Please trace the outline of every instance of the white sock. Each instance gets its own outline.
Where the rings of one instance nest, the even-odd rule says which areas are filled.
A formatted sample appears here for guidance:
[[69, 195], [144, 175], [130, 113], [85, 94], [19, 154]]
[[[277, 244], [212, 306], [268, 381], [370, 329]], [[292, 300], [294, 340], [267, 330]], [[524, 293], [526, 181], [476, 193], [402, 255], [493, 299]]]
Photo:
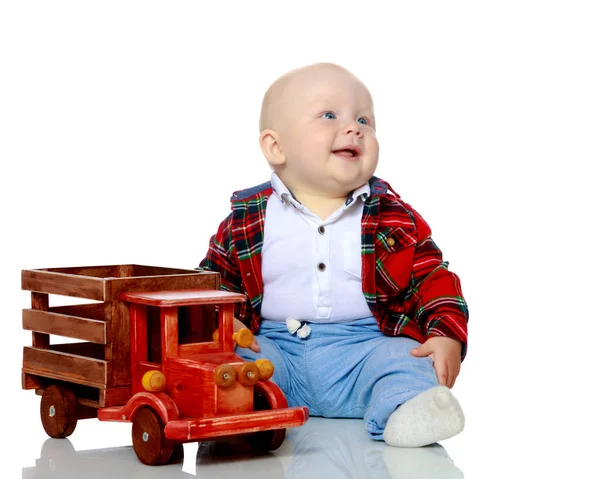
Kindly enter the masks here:
[[463, 412], [458, 402], [446, 386], [437, 386], [422, 393], [399, 406], [391, 415], [384, 430], [383, 437], [387, 444], [396, 447], [419, 447], [431, 444], [452, 437], [463, 430], [465, 421]]

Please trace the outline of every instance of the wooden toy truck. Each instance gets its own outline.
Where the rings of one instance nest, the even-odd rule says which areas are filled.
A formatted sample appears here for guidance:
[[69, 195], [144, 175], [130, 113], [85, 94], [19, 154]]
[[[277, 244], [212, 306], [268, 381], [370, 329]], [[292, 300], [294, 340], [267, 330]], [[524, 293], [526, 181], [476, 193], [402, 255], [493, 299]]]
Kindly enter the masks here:
[[[233, 304], [247, 300], [244, 295], [219, 291], [220, 277], [218, 273], [136, 265], [115, 265], [94, 267], [54, 268], [22, 271], [22, 289], [31, 291], [32, 308], [23, 310], [23, 328], [32, 331], [32, 347], [24, 347], [22, 375], [23, 389], [33, 389], [42, 396], [40, 412], [43, 426], [48, 435], [55, 438], [67, 437], [74, 431], [78, 419], [96, 417], [100, 420], [132, 422], [132, 440], [135, 453], [141, 462], [151, 465], [165, 464], [182, 453], [182, 443], [232, 435], [245, 435], [251, 447], [259, 451], [275, 450], [283, 442], [286, 428], [300, 426], [308, 420], [308, 409], [304, 407], [288, 408], [285, 396], [272, 380], [273, 366], [267, 359], [247, 363], [234, 353], [234, 340], [240, 347], [248, 347], [254, 337], [246, 328], [233, 335]], [[53, 307], [49, 305], [49, 294], [90, 299], [92, 303]], [[50, 335], [66, 336], [80, 341], [64, 344], [51, 344]]]

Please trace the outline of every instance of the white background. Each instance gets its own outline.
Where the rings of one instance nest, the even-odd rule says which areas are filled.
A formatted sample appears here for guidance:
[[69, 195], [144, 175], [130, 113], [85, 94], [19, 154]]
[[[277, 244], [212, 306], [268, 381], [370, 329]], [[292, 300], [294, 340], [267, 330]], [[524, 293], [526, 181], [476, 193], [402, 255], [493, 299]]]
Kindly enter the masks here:
[[[263, 92], [275, 78], [293, 68], [319, 61], [337, 62], [356, 74], [370, 89], [374, 97], [381, 154], [377, 175], [385, 179], [426, 218], [453, 271], [459, 273], [471, 312], [469, 353], [454, 391], [464, 407], [468, 422], [463, 434], [443, 444], [467, 478], [553, 476], [598, 477], [596, 454], [600, 428], [597, 394], [600, 315], [597, 303], [599, 260], [597, 165], [600, 159], [600, 9], [594, 1], [311, 2], [63, 1], [4, 1], [0, 7], [0, 177], [2, 246], [2, 430], [17, 452], [0, 460], [19, 477], [21, 468], [33, 465], [45, 437], [39, 423], [38, 396], [20, 389], [21, 350], [32, 340], [21, 328], [21, 309], [29, 306], [29, 294], [20, 290], [21, 269], [127, 263], [193, 268], [199, 263], [218, 224], [228, 212], [230, 192], [268, 180], [269, 170], [258, 146], [258, 118]], [[129, 430], [114, 424], [85, 420], [71, 438], [76, 449], [127, 445]]]

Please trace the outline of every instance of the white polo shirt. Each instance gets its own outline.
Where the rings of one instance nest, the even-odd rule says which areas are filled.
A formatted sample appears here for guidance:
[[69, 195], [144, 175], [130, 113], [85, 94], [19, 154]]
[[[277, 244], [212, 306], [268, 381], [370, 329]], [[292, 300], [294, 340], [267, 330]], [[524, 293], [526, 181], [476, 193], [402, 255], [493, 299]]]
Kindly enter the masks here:
[[361, 221], [364, 202], [371, 192], [368, 183], [352, 192], [345, 204], [324, 220], [320, 218], [298, 202], [276, 174], [272, 172], [271, 181], [274, 191], [267, 201], [262, 254], [262, 274], [264, 286], [261, 314], [262, 319], [285, 322], [288, 317], [303, 321], [328, 323], [335, 322], [344, 322], [372, 316], [362, 291], [361, 266]]

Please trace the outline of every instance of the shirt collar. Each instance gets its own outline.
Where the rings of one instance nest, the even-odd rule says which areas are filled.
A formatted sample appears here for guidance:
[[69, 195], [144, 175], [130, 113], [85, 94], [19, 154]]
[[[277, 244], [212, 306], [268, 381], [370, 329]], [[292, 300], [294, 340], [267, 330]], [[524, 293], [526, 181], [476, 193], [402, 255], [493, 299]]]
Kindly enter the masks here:
[[[286, 202], [298, 207], [302, 206], [300, 202], [296, 199], [291, 191], [287, 187], [275, 172], [272, 172], [271, 177], [271, 184], [275, 193], [283, 204]], [[368, 183], [365, 184], [351, 192], [348, 196], [344, 205], [344, 209], [350, 206], [359, 198], [365, 201], [368, 196], [370, 196], [370, 187]]]

